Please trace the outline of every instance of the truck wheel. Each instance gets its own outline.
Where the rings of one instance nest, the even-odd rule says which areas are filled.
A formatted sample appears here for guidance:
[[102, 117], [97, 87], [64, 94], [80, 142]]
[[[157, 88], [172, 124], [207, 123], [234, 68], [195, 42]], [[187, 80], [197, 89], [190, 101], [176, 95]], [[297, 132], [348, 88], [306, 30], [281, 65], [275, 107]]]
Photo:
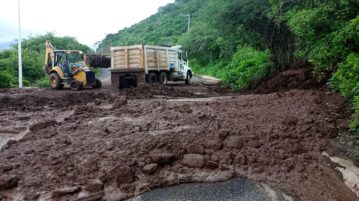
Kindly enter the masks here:
[[163, 72], [161, 72], [160, 75], [160, 83], [163, 85], [167, 85], [167, 73]]
[[191, 83], [192, 74], [189, 72], [187, 72], [187, 74], [185, 82], [187, 85], [190, 85]]
[[70, 88], [75, 91], [77, 91], [81, 89], [82, 85], [79, 81], [75, 80], [72, 80], [70, 83]]
[[95, 79], [95, 84], [93, 86], [94, 89], [98, 89], [102, 87], [102, 83], [99, 79]]
[[58, 74], [53, 72], [53, 73], [50, 74], [50, 83], [51, 89], [62, 89], [63, 87], [62, 81]]
[[149, 73], [147, 79], [148, 84], [154, 84], [158, 82], [157, 77], [158, 76], [154, 73]]

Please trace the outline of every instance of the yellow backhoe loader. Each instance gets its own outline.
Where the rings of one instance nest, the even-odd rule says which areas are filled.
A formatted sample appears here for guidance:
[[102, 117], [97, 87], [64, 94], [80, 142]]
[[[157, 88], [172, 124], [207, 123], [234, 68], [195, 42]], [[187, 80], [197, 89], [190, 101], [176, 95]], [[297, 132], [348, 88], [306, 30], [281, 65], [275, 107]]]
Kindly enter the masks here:
[[100, 80], [95, 78], [95, 74], [91, 68], [86, 66], [85, 57], [86, 57], [82, 51], [74, 50], [55, 50], [50, 42], [51, 41], [46, 41], [46, 50], [44, 70], [50, 77], [50, 84], [52, 89], [62, 89], [64, 86], [64, 84], [68, 84], [72, 90], [79, 90], [85, 87], [101, 88], [102, 84]]

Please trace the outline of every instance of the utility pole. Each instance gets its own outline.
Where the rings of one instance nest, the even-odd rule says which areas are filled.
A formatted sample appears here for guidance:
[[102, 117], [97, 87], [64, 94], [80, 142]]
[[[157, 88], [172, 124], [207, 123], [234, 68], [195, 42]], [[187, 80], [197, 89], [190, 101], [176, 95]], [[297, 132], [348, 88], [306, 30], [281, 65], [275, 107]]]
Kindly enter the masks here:
[[[181, 15], [183, 16], [187, 16], [188, 18], [188, 32], [187, 33], [189, 38], [190, 33], [191, 19], [191, 15], [189, 14], [186, 15]], [[189, 65], [188, 52], [186, 52], [187, 62], [188, 67]]]
[[191, 28], [191, 16], [192, 15], [188, 14], [188, 35], [189, 35]]
[[190, 14], [186, 15], [188, 16], [188, 35], [190, 32], [191, 18], [191, 15]]
[[[190, 34], [191, 17], [191, 16], [192, 15], [188, 14], [188, 38]], [[187, 60], [187, 66], [189, 66], [188, 51], [186, 52], [187, 56], [186, 54]]]
[[20, 4], [20, 0], [18, 0], [18, 29], [19, 33], [18, 38], [18, 68], [19, 84], [19, 88], [22, 88], [23, 86], [23, 81], [22, 58], [22, 51], [21, 46], [22, 48], [21, 41], [22, 41], [21, 36], [21, 25]]

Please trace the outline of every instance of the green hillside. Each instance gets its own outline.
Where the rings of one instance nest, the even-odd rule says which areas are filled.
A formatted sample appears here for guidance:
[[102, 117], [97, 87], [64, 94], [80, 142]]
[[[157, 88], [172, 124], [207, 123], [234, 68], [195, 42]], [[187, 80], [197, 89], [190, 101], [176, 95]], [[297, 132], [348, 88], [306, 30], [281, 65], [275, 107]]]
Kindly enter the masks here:
[[187, 31], [187, 25], [188, 19], [185, 15], [189, 13], [193, 14], [197, 13], [200, 8], [208, 1], [204, 0], [181, 0], [158, 9], [158, 13], [136, 24], [129, 28], [124, 29], [115, 34], [111, 34], [107, 35], [100, 45], [99, 50], [103, 49], [108, 50], [108, 46], [125, 45], [142, 44], [147, 43], [145, 44], [159, 45], [157, 44], [166, 45], [170, 45], [177, 44], [182, 35]]

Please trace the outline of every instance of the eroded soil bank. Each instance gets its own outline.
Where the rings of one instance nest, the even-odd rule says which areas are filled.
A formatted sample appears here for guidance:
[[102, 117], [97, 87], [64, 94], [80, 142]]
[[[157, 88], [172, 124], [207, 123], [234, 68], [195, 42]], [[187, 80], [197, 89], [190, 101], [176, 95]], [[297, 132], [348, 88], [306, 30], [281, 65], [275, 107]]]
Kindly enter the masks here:
[[[98, 92], [89, 90], [80, 92], [41, 90], [12, 90], [2, 91], [0, 95], [0, 139], [12, 139], [0, 150], [0, 200], [124, 200], [154, 188], [192, 182], [207, 182], [220, 181], [235, 177], [244, 177], [254, 181], [262, 182], [282, 191], [296, 200], [321, 201], [334, 200], [349, 201], [358, 199], [350, 189], [346, 187], [340, 174], [335, 168], [335, 164], [320, 153], [331, 148], [327, 140], [336, 136], [338, 119], [346, 101], [339, 96], [317, 89], [293, 89], [265, 94], [253, 94], [243, 95], [224, 90], [218, 86], [207, 86], [198, 83], [190, 86], [177, 85], [167, 86], [142, 87], [118, 92], [106, 87]], [[22, 132], [28, 132], [20, 141], [14, 140]]]

